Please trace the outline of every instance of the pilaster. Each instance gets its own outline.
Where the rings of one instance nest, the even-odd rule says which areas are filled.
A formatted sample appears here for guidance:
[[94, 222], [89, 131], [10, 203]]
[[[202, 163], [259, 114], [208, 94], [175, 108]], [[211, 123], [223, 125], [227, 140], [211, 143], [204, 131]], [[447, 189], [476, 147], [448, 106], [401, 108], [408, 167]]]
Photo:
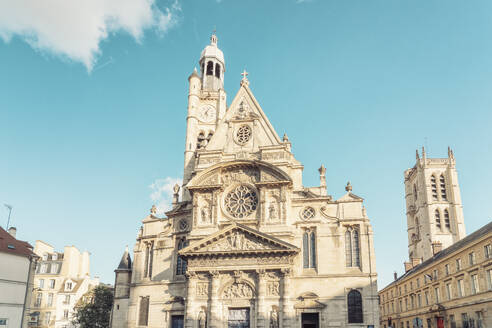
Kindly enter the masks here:
[[292, 298], [290, 284], [291, 286], [291, 276], [292, 272], [290, 268], [286, 268], [281, 270], [282, 275], [281, 280], [281, 309], [282, 309], [280, 318], [281, 326], [283, 328], [288, 328], [292, 327], [292, 320], [295, 315], [291, 298]]

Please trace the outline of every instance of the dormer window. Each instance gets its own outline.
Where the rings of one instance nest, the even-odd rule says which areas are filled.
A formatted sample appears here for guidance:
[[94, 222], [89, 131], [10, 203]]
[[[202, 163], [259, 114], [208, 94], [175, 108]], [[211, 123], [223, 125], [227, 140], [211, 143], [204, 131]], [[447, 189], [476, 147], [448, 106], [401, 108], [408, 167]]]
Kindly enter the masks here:
[[58, 255], [59, 254], [55, 253], [53, 254], [52, 255], [52, 260], [56, 261], [58, 259]]
[[70, 291], [71, 289], [72, 291], [72, 282], [67, 282], [66, 284], [66, 288], [65, 289]]
[[48, 254], [46, 253], [44, 253], [42, 257], [43, 261], [47, 261], [48, 259]]

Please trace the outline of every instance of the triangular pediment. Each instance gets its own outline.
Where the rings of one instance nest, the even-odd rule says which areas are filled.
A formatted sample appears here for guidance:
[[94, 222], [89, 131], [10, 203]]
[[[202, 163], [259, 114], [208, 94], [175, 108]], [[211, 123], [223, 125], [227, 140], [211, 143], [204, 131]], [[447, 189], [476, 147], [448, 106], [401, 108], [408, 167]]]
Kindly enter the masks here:
[[279, 239], [259, 231], [237, 223], [232, 223], [231, 225], [203, 239], [193, 243], [179, 252], [182, 256], [189, 256], [223, 254], [238, 254], [261, 253], [296, 253], [300, 250], [292, 245]]
[[[205, 148], [208, 151], [215, 151], [236, 152], [238, 147], [246, 151], [257, 151], [259, 147], [276, 146], [284, 144], [281, 140], [251, 91], [247, 85], [243, 84], [240, 88], [229, 107], [224, 117], [218, 125], [213, 137]], [[250, 143], [245, 142], [244, 144], [238, 143], [234, 135], [236, 131], [237, 127], [243, 125], [249, 125], [252, 129], [252, 135]]]

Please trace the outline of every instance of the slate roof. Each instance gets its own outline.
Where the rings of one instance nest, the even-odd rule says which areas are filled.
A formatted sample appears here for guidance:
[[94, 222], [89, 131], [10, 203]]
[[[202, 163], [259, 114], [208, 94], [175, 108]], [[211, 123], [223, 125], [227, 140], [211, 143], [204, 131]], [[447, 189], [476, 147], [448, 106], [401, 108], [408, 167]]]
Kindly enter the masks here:
[[27, 257], [36, 256], [33, 252], [33, 247], [28, 243], [24, 241], [18, 240], [10, 235], [7, 231], [0, 227], [0, 252], [15, 255]]
[[132, 264], [130, 255], [127, 246], [117, 269], [118, 270], [131, 270], [132, 268]]

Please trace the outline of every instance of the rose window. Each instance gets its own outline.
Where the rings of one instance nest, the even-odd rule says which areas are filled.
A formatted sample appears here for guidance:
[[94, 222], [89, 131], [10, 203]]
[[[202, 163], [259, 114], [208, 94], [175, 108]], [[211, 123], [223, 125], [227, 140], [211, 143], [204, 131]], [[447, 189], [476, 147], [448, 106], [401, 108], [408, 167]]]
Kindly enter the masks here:
[[254, 211], [255, 211], [258, 205], [258, 198], [256, 193], [253, 189], [249, 187], [244, 185], [240, 185], [228, 193], [225, 198], [225, 208], [229, 214], [236, 218], [242, 218], [246, 217]]
[[246, 143], [250, 140], [252, 133], [251, 127], [247, 125], [243, 125], [241, 126], [240, 126], [236, 133], [236, 141], [240, 144], [242, 145]]
[[310, 207], [307, 207], [302, 210], [301, 215], [302, 219], [307, 220], [308, 220], [314, 217], [315, 213], [315, 212], [314, 208]]

